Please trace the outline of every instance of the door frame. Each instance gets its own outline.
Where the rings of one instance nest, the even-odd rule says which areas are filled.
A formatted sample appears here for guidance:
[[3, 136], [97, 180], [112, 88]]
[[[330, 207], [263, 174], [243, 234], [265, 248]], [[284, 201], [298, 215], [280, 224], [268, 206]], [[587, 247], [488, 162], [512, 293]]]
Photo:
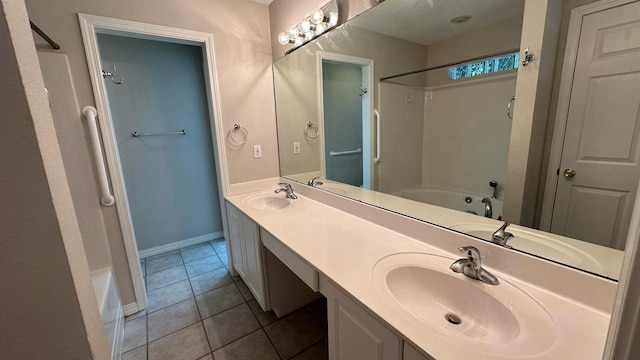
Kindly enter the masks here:
[[204, 78], [209, 111], [211, 135], [214, 140], [213, 151], [217, 176], [223, 230], [226, 240], [228, 232], [224, 202], [224, 198], [229, 192], [229, 183], [225, 147], [225, 142], [215, 62], [214, 41], [213, 34], [156, 25], [79, 13], [78, 15], [100, 127], [108, 169], [116, 203], [116, 207], [132, 281], [136, 302], [124, 306], [125, 316], [147, 308], [148, 304], [129, 204], [127, 197], [124, 179], [106, 87], [101, 73], [102, 69], [98, 45], [97, 34], [105, 34], [189, 45], [199, 46], [203, 49], [204, 65]]
[[555, 120], [544, 191], [540, 223], [540, 230], [550, 232], [558, 183], [560, 176], [558, 172], [560, 166], [566, 132], [573, 80], [577, 58], [578, 48], [581, 33], [583, 18], [588, 15], [637, 1], [638, 0], [602, 0], [597, 2], [572, 9], [569, 24], [561, 77]]
[[362, 84], [368, 91], [363, 95], [362, 100], [363, 150], [362, 148], [363, 164], [363, 188], [374, 190], [374, 174], [373, 151], [374, 137], [372, 121], [374, 110], [374, 61], [370, 59], [321, 51], [317, 51], [317, 73], [318, 93], [319, 115], [320, 141], [320, 149], [321, 171], [322, 177], [326, 178], [324, 112], [323, 61], [330, 61], [360, 66], [362, 70]]

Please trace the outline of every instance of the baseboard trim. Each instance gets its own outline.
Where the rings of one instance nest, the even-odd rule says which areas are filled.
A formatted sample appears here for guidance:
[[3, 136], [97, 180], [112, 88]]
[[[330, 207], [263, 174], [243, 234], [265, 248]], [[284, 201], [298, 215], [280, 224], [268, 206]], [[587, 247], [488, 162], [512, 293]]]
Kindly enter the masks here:
[[141, 259], [166, 252], [189, 246], [198, 244], [204, 242], [224, 237], [223, 231], [219, 231], [217, 232], [211, 233], [191, 238], [178, 241], [168, 244], [144, 250], [139, 251], [139, 256]]
[[124, 314], [124, 316], [129, 316], [136, 313], [140, 311], [136, 302], [132, 302], [134, 303], [130, 303], [123, 306], [122, 307]]

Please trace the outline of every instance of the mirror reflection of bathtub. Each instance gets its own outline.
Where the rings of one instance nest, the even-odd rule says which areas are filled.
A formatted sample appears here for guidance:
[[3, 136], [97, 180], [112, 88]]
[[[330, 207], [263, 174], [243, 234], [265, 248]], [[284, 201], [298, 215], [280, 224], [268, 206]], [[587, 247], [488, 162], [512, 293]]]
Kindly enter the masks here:
[[486, 196], [460, 192], [453, 190], [442, 189], [420, 186], [402, 190], [392, 194], [406, 199], [447, 208], [477, 215], [484, 216], [485, 210], [485, 204], [482, 199], [488, 199], [491, 203], [493, 219], [498, 219], [502, 213], [503, 202], [499, 199], [487, 198]]

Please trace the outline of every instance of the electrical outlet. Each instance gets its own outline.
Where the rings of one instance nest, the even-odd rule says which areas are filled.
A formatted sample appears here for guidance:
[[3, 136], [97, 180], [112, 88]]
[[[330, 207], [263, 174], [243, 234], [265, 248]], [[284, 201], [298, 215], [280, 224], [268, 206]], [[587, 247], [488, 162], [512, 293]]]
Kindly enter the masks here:
[[261, 158], [262, 156], [262, 154], [261, 145], [254, 145], [254, 158]]
[[293, 150], [294, 154], [300, 154], [300, 142], [294, 142], [293, 145]]

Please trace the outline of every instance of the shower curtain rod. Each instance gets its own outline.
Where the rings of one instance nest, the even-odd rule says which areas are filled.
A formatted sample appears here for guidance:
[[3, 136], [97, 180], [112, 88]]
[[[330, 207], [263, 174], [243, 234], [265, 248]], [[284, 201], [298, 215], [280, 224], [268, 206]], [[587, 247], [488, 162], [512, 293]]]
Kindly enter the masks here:
[[34, 31], [47, 42], [50, 44], [53, 49], [60, 49], [60, 45], [58, 44], [53, 40], [43, 31], [36, 25], [30, 20], [30, 26], [33, 31]]
[[430, 67], [398, 74], [384, 77], [380, 77], [379, 81], [383, 81], [392, 79], [404, 76], [435, 70], [443, 68], [462, 64], [488, 58], [494, 57], [511, 53], [519, 51], [521, 49], [518, 48], [509, 50], [490, 54], [471, 58], [459, 61], [449, 63], [441, 65]]

